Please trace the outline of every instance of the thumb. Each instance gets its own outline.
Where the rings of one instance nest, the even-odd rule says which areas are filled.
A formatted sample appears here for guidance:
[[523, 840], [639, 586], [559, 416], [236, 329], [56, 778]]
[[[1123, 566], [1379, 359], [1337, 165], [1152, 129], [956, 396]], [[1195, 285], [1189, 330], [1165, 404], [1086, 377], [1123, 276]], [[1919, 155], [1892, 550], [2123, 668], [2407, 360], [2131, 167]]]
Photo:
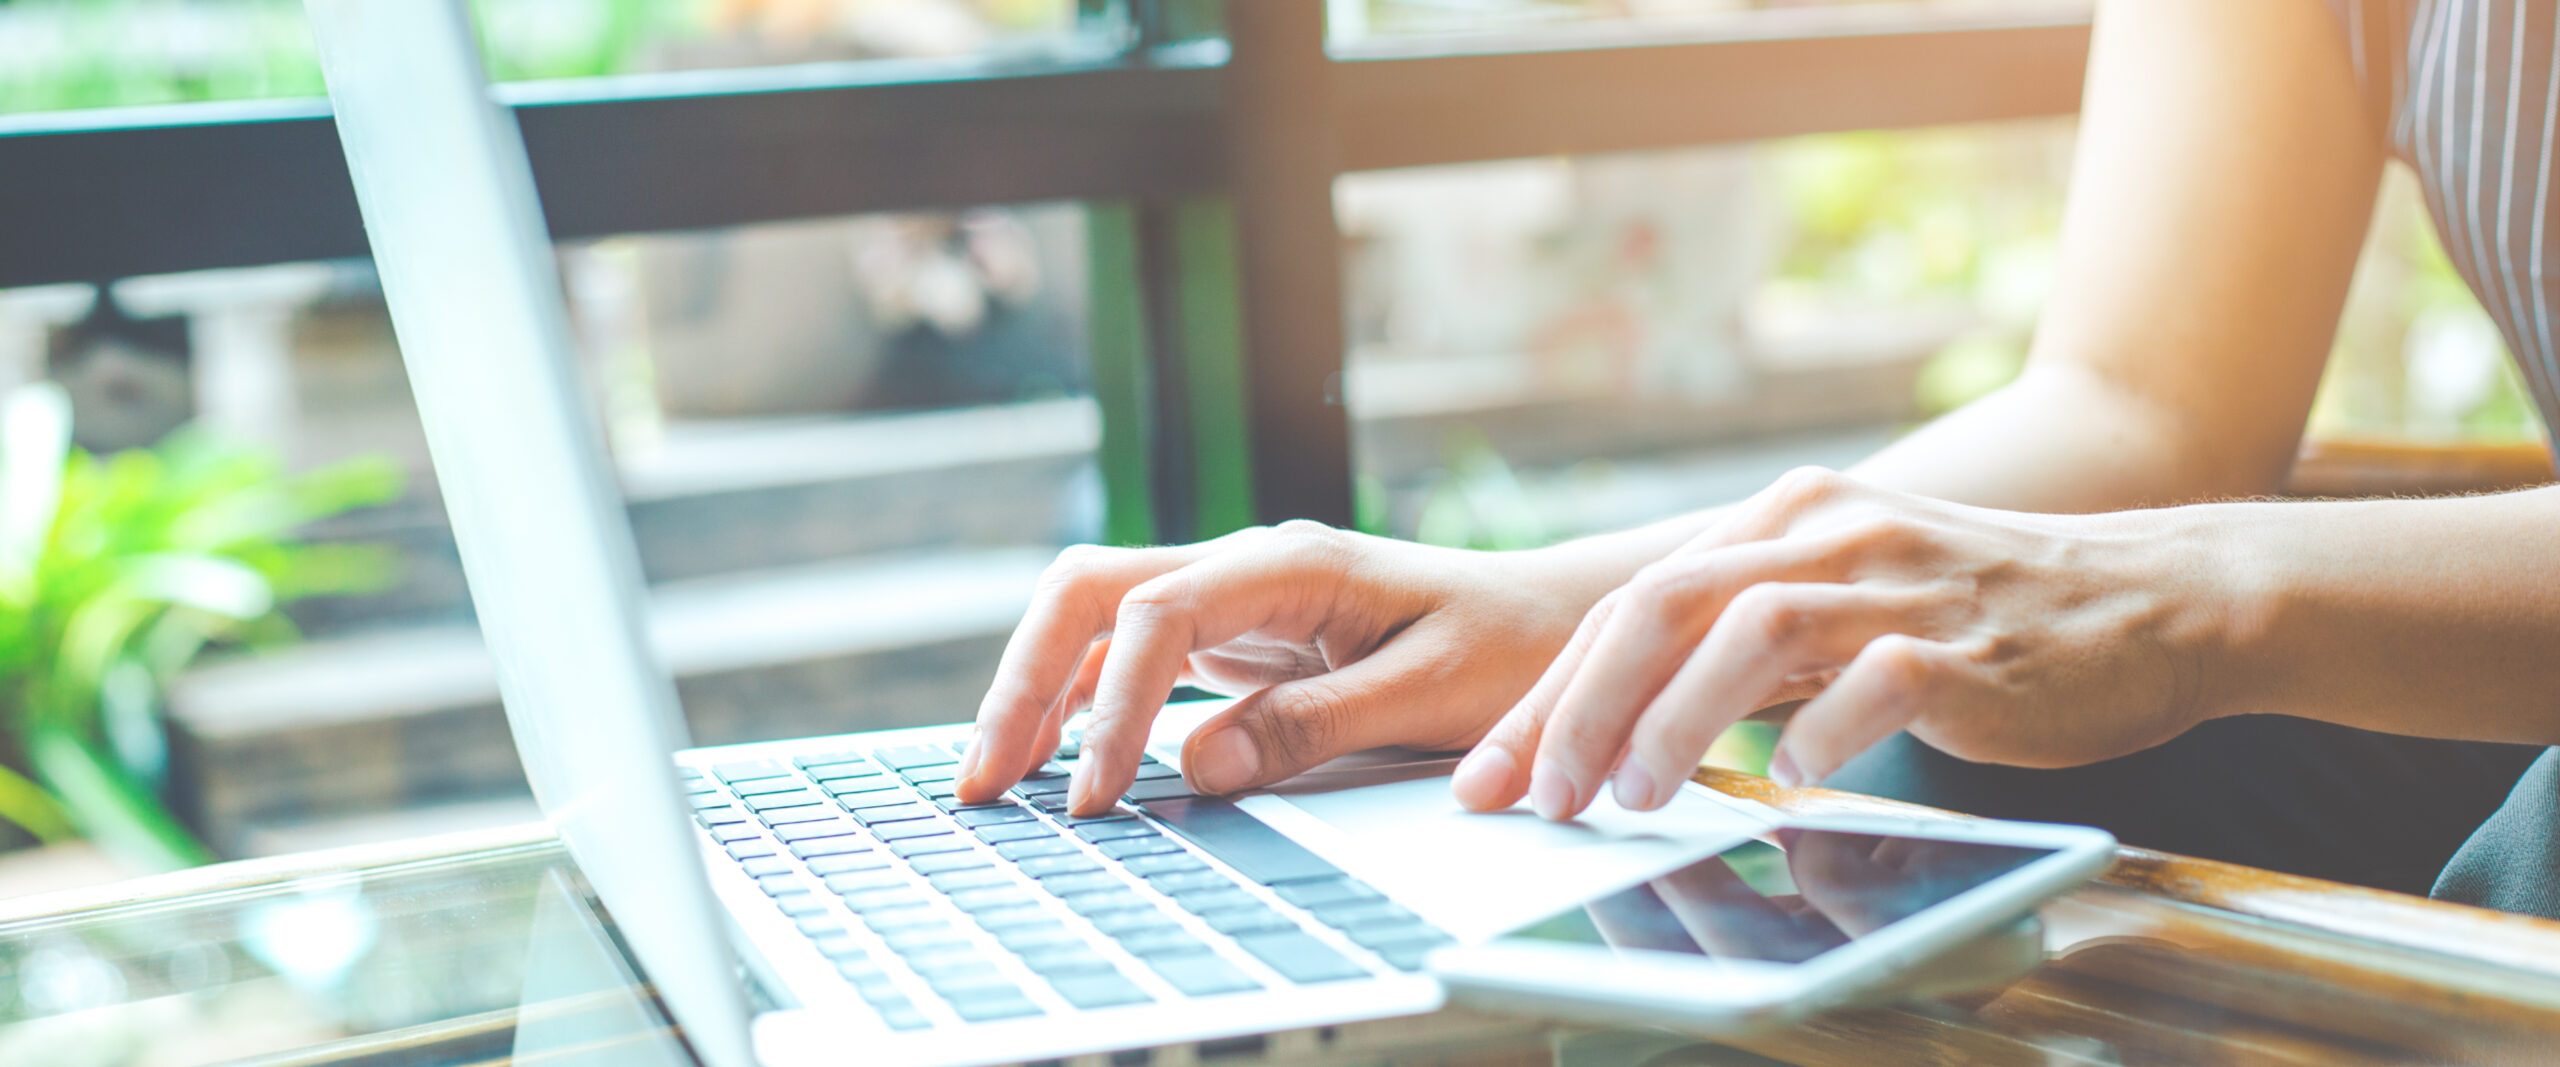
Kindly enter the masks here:
[[1402, 742], [1433, 718], [1444, 698], [1436, 698], [1427, 667], [1436, 653], [1423, 650], [1410, 633], [1393, 647], [1323, 675], [1277, 683], [1248, 695], [1198, 727], [1184, 743], [1183, 768], [1192, 787], [1208, 794], [1230, 793], [1286, 779], [1340, 755]]

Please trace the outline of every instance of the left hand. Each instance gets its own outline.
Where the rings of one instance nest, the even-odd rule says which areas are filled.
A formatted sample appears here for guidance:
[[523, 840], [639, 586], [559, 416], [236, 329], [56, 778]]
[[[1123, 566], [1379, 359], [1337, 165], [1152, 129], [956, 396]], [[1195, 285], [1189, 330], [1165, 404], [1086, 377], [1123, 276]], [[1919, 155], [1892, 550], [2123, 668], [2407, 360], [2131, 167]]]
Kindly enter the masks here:
[[2140, 750], [2179, 735], [2206, 715], [2203, 676], [2232, 584], [2218, 574], [2210, 538], [2195, 536], [2181, 509], [2089, 515], [2032, 515], [1963, 506], [1881, 490], [1825, 470], [1794, 472], [1596, 604], [1541, 679], [1460, 765], [1452, 790], [1474, 810], [1506, 808], [1527, 794], [1540, 814], [1562, 820], [1583, 811], [1612, 778], [1618, 803], [1640, 811], [1667, 804], [1721, 731], [1798, 688], [1820, 688], [1786, 725], [1770, 773], [1786, 784], [1815, 781], [1900, 729], [1960, 759], [2046, 767], [2081, 764]]

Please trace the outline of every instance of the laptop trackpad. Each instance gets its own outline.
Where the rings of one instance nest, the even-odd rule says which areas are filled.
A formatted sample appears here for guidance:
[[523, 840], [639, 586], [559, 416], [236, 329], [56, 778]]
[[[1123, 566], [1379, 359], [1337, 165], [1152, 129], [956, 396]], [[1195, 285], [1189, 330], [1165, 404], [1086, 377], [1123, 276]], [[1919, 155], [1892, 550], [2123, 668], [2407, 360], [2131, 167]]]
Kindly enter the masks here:
[[1465, 941], [1484, 938], [1711, 854], [1765, 828], [1768, 820], [1754, 807], [1728, 802], [1693, 784], [1658, 812], [1630, 812], [1604, 796], [1573, 823], [1551, 823], [1523, 807], [1490, 814], [1469, 813], [1455, 802], [1447, 786], [1454, 759], [1319, 769], [1261, 794], [1241, 797], [1237, 804]]

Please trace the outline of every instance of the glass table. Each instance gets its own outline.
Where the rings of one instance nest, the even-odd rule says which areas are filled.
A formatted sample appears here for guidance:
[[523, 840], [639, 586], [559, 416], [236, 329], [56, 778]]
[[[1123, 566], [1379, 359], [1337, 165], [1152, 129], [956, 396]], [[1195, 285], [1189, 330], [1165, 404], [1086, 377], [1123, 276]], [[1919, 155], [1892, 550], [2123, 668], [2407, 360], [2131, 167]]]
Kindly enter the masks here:
[[[2110, 876], [2044, 909], [2045, 950], [2010, 981], [1827, 1015], [1803, 1025], [1712, 1046], [1663, 1032], [1590, 1030], [1460, 1012], [1165, 1049], [1092, 1063], [1489, 1063], [1606, 1065], [1929, 1062], [2074, 1063], [2547, 1061], [2560, 1046], [2560, 925], [2179, 857], [2127, 850]], [[689, 1057], [557, 841], [540, 825], [220, 866], [82, 892], [0, 901], [0, 1064], [22, 1067], [250, 1062], [284, 1064], [688, 1064]], [[1802, 814], [1911, 813], [1906, 806], [1707, 771], [1710, 784]]]

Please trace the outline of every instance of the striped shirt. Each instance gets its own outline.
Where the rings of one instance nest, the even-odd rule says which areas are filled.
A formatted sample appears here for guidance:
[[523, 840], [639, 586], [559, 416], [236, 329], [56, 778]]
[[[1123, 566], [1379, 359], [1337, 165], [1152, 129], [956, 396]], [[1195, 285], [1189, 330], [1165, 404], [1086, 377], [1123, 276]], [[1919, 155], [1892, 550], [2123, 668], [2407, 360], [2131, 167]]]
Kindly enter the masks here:
[[2555, 440], [2560, 440], [2560, 297], [2552, 257], [2560, 257], [2560, 237], [2551, 233], [2560, 150], [2560, 5], [2548, 0], [2328, 0], [2341, 21], [2358, 80], [2372, 103], [2377, 135], [2387, 139], [2392, 153], [2414, 170], [2447, 255], [2501, 331]]

